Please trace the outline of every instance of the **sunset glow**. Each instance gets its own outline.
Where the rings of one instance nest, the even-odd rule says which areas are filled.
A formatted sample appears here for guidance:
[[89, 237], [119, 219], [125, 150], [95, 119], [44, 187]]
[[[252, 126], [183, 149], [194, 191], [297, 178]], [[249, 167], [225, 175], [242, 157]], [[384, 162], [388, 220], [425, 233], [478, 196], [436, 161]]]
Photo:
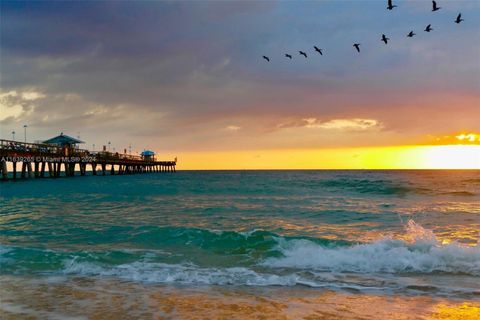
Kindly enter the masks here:
[[199, 167], [205, 169], [480, 169], [480, 145], [446, 145], [444, 146], [405, 146], [362, 148], [323, 149], [319, 150], [303, 149], [281, 150], [247, 151], [216, 152], [208, 153], [186, 153], [181, 155], [180, 160], [183, 169], [195, 169]]

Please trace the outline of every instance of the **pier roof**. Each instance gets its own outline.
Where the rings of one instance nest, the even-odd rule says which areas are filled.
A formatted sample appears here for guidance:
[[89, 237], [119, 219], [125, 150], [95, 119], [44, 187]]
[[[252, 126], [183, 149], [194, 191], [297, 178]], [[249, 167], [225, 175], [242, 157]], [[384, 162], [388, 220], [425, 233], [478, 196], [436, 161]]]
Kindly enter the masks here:
[[144, 150], [141, 154], [143, 156], [153, 156], [156, 154], [152, 151], [148, 150]]
[[85, 142], [80, 140], [69, 136], [62, 133], [61, 134], [57, 136], [47, 140], [43, 141], [43, 143], [48, 144], [64, 145], [68, 144], [71, 145], [75, 144], [84, 143]]

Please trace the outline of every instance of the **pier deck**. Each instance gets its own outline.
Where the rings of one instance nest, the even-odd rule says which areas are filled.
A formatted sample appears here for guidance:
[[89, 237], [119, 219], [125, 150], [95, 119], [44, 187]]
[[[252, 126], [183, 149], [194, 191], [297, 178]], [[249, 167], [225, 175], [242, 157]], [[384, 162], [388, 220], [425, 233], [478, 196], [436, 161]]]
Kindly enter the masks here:
[[[87, 168], [90, 167], [92, 175], [116, 175], [155, 172], [176, 172], [176, 161], [159, 161], [154, 158], [145, 158], [137, 155], [114, 153], [106, 151], [90, 151], [85, 149], [73, 148], [64, 148], [49, 144], [27, 143], [17, 141], [0, 139], [0, 168], [2, 180], [22, 178], [42, 178], [46, 177], [57, 178], [61, 176], [74, 177], [77, 173], [81, 176], [87, 175]], [[8, 167], [9, 162], [12, 169], [10, 178]], [[21, 168], [17, 171], [18, 164], [21, 164]]]

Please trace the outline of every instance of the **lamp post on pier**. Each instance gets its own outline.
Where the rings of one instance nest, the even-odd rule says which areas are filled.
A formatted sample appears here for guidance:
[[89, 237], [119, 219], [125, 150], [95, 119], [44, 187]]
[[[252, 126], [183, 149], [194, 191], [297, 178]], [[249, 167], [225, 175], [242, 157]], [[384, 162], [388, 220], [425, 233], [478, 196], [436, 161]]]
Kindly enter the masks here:
[[24, 126], [24, 140], [26, 141], [24, 141], [26, 144], [27, 140], [27, 126], [28, 128], [27, 124], [24, 124], [23, 128]]
[[11, 132], [12, 136], [12, 140], [15, 140], [15, 131], [13, 131]]

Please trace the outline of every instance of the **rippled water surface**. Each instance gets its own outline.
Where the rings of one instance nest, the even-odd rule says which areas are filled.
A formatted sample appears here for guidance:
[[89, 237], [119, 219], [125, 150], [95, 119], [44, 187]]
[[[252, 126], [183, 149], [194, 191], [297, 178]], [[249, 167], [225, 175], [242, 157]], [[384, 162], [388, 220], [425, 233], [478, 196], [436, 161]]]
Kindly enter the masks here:
[[[223, 317], [254, 318], [267, 313], [276, 318], [329, 317], [371, 319], [447, 316], [480, 317], [480, 204], [480, 171], [201, 171], [126, 176], [86, 177], [9, 182], [0, 184], [1, 213], [0, 238], [1, 315], [7, 317], [72, 318], [168, 318]], [[373, 313], [360, 302], [369, 300], [378, 306]]]

